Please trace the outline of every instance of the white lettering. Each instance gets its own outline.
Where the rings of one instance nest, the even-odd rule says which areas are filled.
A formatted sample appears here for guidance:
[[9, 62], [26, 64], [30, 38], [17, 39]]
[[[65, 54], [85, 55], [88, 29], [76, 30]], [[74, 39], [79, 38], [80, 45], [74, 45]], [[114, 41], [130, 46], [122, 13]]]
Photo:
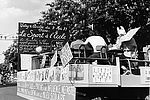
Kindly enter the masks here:
[[66, 39], [65, 33], [61, 34], [56, 33], [52, 33], [49, 37], [49, 38], [58, 39]]

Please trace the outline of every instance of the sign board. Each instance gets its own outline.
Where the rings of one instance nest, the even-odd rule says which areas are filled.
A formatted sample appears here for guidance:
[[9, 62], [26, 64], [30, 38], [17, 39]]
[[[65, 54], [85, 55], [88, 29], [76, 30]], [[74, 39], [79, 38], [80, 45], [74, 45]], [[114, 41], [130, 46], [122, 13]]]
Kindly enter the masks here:
[[28, 71], [18, 72], [17, 75], [17, 95], [21, 96], [28, 99], [41, 100], [75, 100], [76, 92], [76, 88], [74, 87], [90, 87], [94, 86], [98, 87], [107, 86], [118, 86], [119, 83], [120, 85], [120, 73], [118, 72], [119, 68], [120, 67], [109, 65], [101, 65], [81, 64], [74, 64], [70, 65], [68, 63], [65, 67], [61, 66], [52, 67], [48, 68], [32, 70]]
[[100, 65], [84, 64], [70, 64], [69, 67], [69, 79], [73, 81], [77, 87], [80, 86], [78, 87], [84, 86], [82, 87], [87, 86], [108, 86], [115, 87], [119, 85], [120, 85], [120, 72], [117, 70], [120, 70], [119, 67], [112, 65]]
[[88, 69], [89, 65], [90, 64], [70, 64], [69, 67], [69, 78], [72, 82], [77, 83], [83, 83], [88, 84], [89, 80], [89, 76], [88, 78], [89, 74], [88, 76], [89, 72], [88, 74], [89, 67]]
[[112, 67], [93, 67], [93, 71], [92, 69], [93, 73], [92, 71], [93, 75], [93, 82], [97, 83], [101, 82], [105, 83], [103, 82], [112, 82]]
[[60, 54], [60, 58], [63, 66], [65, 66], [73, 57], [71, 50], [69, 46], [68, 42], [67, 42], [62, 49]]
[[90, 65], [89, 68], [89, 73], [88, 71], [89, 75], [89, 82], [90, 80], [89, 84], [96, 84], [103, 85], [101, 84], [106, 85], [111, 85], [111, 84], [115, 86], [120, 85], [120, 74], [119, 70], [120, 70], [118, 66], [110, 65]]
[[55, 67], [40, 69], [28, 71], [18, 72], [17, 75], [17, 95], [21, 96], [28, 99], [41, 100], [75, 100], [76, 92], [76, 88], [71, 83], [69, 84], [70, 81], [68, 80], [67, 79], [69, 68], [67, 66], [63, 69], [62, 69], [59, 67]]
[[52, 67], [56, 64], [57, 60], [57, 53], [58, 55], [57, 51], [58, 50], [56, 50], [51, 60], [51, 65], [50, 63], [51, 66], [49, 67]]
[[46, 59], [46, 55], [43, 55], [41, 63], [40, 67], [41, 65], [41, 68], [44, 68], [45, 67]]
[[145, 66], [141, 66], [139, 67], [140, 69], [140, 74], [138, 75], [131, 74], [127, 75], [121, 75], [121, 86], [124, 87], [150, 87], [150, 68]]
[[[17, 95], [22, 96], [26, 96], [23, 98], [29, 97], [26, 99], [33, 100], [75, 100], [76, 88], [70, 84], [65, 84], [55, 83], [51, 83], [45, 82], [47, 83], [35, 82], [18, 82], [17, 85]], [[34, 99], [34, 98], [38, 98], [39, 99]]]
[[145, 84], [150, 85], [150, 67], [140, 67], [141, 79], [141, 84]]
[[36, 55], [26, 54], [22, 54], [20, 55], [21, 57], [21, 70], [31, 70], [32, 68], [32, 57]]
[[19, 49], [19, 52], [25, 54], [31, 54], [36, 53], [36, 47], [41, 46], [42, 46], [42, 50], [44, 51], [41, 52], [48, 52], [54, 50], [56, 48], [61, 48], [66, 42], [67, 40], [68, 42], [69, 35], [67, 31], [61, 30], [59, 30], [55, 27], [57, 26], [49, 25], [45, 26], [37, 23], [19, 23], [19, 32], [18, 36], [19, 35], [18, 39], [19, 47], [18, 45]]
[[38, 82], [59, 82], [63, 83], [62, 82], [66, 83], [70, 83], [68, 75], [69, 70], [69, 66], [66, 66], [64, 69], [61, 65], [60, 67], [53, 67], [40, 69], [32, 70], [28, 71], [20, 72], [17, 73], [17, 77], [18, 81], [23, 81]]

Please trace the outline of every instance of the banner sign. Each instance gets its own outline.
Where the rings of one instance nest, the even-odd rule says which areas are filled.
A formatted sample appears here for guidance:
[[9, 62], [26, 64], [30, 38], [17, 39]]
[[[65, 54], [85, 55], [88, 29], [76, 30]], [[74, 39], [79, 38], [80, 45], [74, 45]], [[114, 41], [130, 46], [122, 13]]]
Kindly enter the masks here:
[[[82, 64], [68, 64], [64, 67], [65, 66], [59, 66], [41, 69], [39, 69], [27, 71], [18, 72], [17, 75], [17, 95], [21, 96], [28, 99], [41, 100], [75, 100], [76, 91], [75, 87], [81, 87], [87, 86], [85, 87], [98, 86], [103, 86], [105, 85], [116, 86], [120, 85], [120, 72], [117, 70], [120, 70], [119, 67], [111, 65], [100, 65]], [[29, 97], [30, 95], [30, 98], [26, 98]]]
[[34, 97], [36, 97], [41, 100], [75, 100], [76, 92], [76, 88], [71, 83], [70, 85], [69, 77], [69, 73], [68, 75], [69, 70], [69, 66], [64, 67], [66, 68], [60, 67], [53, 67], [41, 69], [34, 70], [28, 71], [18, 72], [17, 75], [17, 94], [20, 96], [27, 95], [23, 98], [25, 98], [29, 96], [32, 97], [27, 99], [34, 99]]
[[45, 67], [46, 59], [46, 55], [43, 55], [41, 63], [40, 67], [41, 65], [41, 68], [44, 68]]
[[93, 75], [93, 82], [97, 83], [98, 82], [112, 82], [112, 67], [93, 67], [93, 73], [92, 71]]
[[36, 55], [34, 54], [22, 54], [20, 55], [21, 59], [21, 70], [31, 70], [32, 68], [32, 57]]
[[66, 68], [60, 67], [53, 67], [41, 69], [36, 70], [32, 70], [23, 72], [18, 72], [17, 75], [17, 80], [19, 81], [23, 81], [38, 82], [59, 82], [70, 83], [69, 78], [69, 66], [64, 67]]
[[63, 66], [65, 66], [73, 57], [71, 50], [69, 46], [68, 42], [67, 42], [62, 49], [60, 53], [60, 58]]
[[56, 50], [51, 60], [51, 64], [50, 64], [52, 68], [56, 63], [57, 61], [57, 53], [58, 55], [57, 51], [58, 50]]
[[[54, 83], [56, 84], [47, 82], [46, 83], [36, 82], [17, 82], [17, 95], [22, 96], [21, 94], [26, 95], [28, 96], [26, 97], [30, 96], [31, 97], [27, 99], [34, 99], [32, 98], [37, 97], [38, 99], [47, 100], [75, 100], [76, 88], [70, 84], [66, 84]], [[25, 96], [24, 98], [26, 98]]]
[[141, 79], [141, 84], [145, 84], [150, 85], [150, 68], [148, 67], [140, 67]]
[[61, 30], [59, 30], [55, 27], [57, 26], [49, 25], [45, 26], [37, 23], [19, 23], [19, 31], [18, 35], [19, 35], [18, 41], [19, 45], [18, 48], [20, 53], [25, 54], [31, 54], [36, 53], [36, 47], [41, 46], [42, 46], [42, 50], [44, 51], [41, 52], [48, 52], [54, 50], [56, 48], [62, 48], [64, 44], [68, 41], [69, 35], [67, 31], [59, 29]]
[[114, 86], [122, 85], [120, 83], [120, 68], [118, 66], [110, 65], [90, 65], [89, 68], [89, 73], [88, 71], [89, 75], [89, 79], [90, 83], [91, 84], [103, 85], [101, 84], [105, 85], [109, 85], [113, 87]]
[[89, 75], [87, 74], [90, 74], [88, 70], [89, 70], [88, 66], [89, 68], [89, 64], [70, 64], [69, 67], [69, 80], [70, 80], [75, 83], [81, 83], [88, 84], [89, 80]]
[[[75, 81], [79, 80], [77, 81], [81, 80], [84, 80], [85, 75], [84, 77], [84, 75], [85, 71], [84, 73], [85, 69], [84, 71], [84, 65], [78, 64], [72, 64], [71, 66], [70, 64], [69, 71], [70, 76], [69, 74], [70, 78], [69, 76], [70, 80], [77, 80]], [[87, 67], [87, 66], [86, 65], [86, 67]]]

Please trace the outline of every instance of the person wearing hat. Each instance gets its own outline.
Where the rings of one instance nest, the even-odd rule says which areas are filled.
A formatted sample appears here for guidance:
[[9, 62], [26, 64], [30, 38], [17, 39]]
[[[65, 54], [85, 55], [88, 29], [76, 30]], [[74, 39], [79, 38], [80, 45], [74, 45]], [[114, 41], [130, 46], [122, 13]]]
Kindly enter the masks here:
[[[123, 59], [127, 58], [132, 59], [134, 58], [135, 60], [137, 57], [137, 45], [135, 39], [133, 37], [139, 29], [139, 28], [132, 29], [130, 30], [126, 33], [126, 32], [123, 26], [119, 26], [118, 28], [117, 26], [117, 32], [119, 36], [117, 38], [116, 45], [115, 43], [116, 48], [124, 50], [123, 51], [123, 55], [119, 58]], [[130, 68], [126, 68], [128, 67], [128, 62], [120, 62], [122, 66], [120, 67], [124, 70], [128, 70]], [[137, 63], [132, 63], [131, 67], [132, 66], [133, 67], [137, 66]]]
[[136, 55], [135, 54], [137, 50], [137, 45], [135, 39], [134, 40], [133, 35], [137, 32], [139, 28], [132, 29], [126, 33], [126, 32], [123, 26], [119, 26], [121, 27], [117, 27], [117, 31], [119, 36], [117, 38], [116, 44], [117, 48], [119, 48], [123, 50], [124, 51], [124, 55], [127, 57], [131, 58], [135, 58], [138, 56]]

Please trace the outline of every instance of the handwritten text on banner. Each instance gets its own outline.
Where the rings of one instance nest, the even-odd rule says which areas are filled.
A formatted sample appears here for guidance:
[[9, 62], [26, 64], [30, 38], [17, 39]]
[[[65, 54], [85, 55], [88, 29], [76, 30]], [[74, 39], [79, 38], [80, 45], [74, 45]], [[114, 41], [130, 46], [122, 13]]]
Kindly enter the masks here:
[[110, 67], [93, 67], [93, 82], [112, 82], [112, 68]]
[[39, 46], [42, 46], [42, 50], [44, 50], [41, 52], [48, 52], [55, 49], [56, 48], [62, 48], [63, 45], [68, 41], [69, 35], [67, 34], [68, 32], [64, 30], [59, 30], [55, 28], [58, 26], [50, 25], [44, 25], [37, 23], [19, 23], [19, 31], [18, 35], [19, 35], [18, 41], [19, 45], [18, 48], [19, 46], [19, 52], [23, 54], [23, 53], [25, 54], [29, 54], [36, 53], [36, 52], [35, 48]]
[[[17, 85], [17, 92], [20, 93], [28, 95], [35, 97], [36, 97], [47, 100], [75, 100], [76, 88], [73, 86], [68, 84], [64, 85], [66, 84], [57, 84], [59, 83], [52, 84], [48, 82], [44, 83], [38, 82], [18, 82]], [[31, 97], [30, 99], [32, 99]]]
[[65, 66], [73, 57], [71, 50], [69, 46], [68, 42], [67, 42], [62, 49], [60, 54], [60, 58], [63, 66]]

